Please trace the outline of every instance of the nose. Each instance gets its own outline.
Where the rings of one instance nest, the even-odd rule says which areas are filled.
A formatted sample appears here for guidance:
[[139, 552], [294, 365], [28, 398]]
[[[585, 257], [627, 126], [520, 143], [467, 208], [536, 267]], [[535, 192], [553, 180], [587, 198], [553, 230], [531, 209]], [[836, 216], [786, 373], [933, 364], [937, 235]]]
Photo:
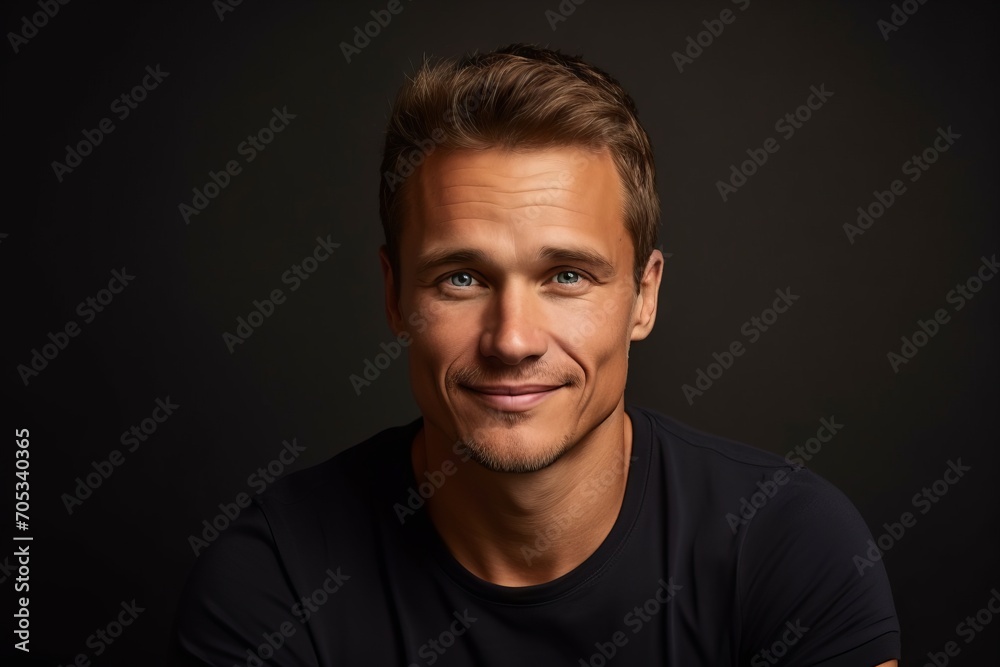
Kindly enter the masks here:
[[517, 365], [523, 361], [541, 357], [547, 350], [547, 339], [545, 332], [547, 324], [543, 300], [526, 286], [508, 284], [497, 290], [484, 316], [485, 320], [480, 340], [480, 351], [486, 358], [494, 358], [507, 365]]

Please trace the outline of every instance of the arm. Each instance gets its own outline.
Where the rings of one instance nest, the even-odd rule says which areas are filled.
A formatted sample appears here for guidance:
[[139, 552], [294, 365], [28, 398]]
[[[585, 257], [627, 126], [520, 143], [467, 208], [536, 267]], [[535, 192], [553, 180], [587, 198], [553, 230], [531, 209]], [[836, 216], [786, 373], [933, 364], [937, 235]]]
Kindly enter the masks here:
[[848, 667], [891, 666], [899, 656], [899, 628], [886, 573], [881, 560], [859, 569], [855, 556], [866, 554], [871, 536], [860, 514], [841, 491], [807, 470], [800, 470], [762, 507], [744, 531], [737, 572], [738, 602], [742, 625], [740, 640], [740, 664], [756, 667], [778, 660], [786, 667]]
[[226, 667], [251, 663], [290, 667], [316, 666], [318, 662], [307, 632], [292, 612], [296, 600], [277, 553], [266, 517], [257, 505], [253, 504], [200, 555], [179, 603], [171, 664], [207, 667]]

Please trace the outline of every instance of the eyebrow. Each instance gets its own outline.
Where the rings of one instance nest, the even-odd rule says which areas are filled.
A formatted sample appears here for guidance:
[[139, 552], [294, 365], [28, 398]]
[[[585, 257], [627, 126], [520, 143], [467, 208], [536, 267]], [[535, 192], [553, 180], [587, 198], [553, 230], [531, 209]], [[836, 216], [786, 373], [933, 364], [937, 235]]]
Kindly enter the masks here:
[[[602, 278], [610, 279], [618, 274], [613, 264], [598, 252], [585, 248], [543, 246], [536, 255], [538, 260], [557, 261], [583, 265]], [[489, 255], [481, 250], [472, 248], [443, 248], [428, 253], [418, 258], [416, 270], [418, 275], [440, 266], [451, 264], [492, 264]]]
[[545, 246], [538, 253], [539, 259], [555, 260], [569, 263], [585, 265], [601, 277], [609, 279], [618, 274], [613, 264], [600, 253], [586, 248], [569, 248]]
[[477, 263], [488, 263], [488, 258], [485, 253], [477, 249], [463, 248], [454, 249], [450, 248], [444, 248], [427, 253], [418, 258], [416, 269], [418, 275], [443, 265], [452, 264]]

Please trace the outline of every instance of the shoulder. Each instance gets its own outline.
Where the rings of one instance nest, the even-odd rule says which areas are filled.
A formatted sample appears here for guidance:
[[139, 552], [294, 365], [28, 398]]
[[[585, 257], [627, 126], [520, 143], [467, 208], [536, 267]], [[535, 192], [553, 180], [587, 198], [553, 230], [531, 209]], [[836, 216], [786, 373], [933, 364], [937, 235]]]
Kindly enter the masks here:
[[794, 659], [790, 644], [788, 664], [827, 664], [837, 656], [850, 656], [852, 664], [877, 664], [898, 656], [898, 625], [886, 571], [879, 560], [864, 559], [871, 545], [871, 535], [865, 521], [848, 497], [831, 483], [792, 459], [698, 430], [651, 410], [637, 409], [633, 413], [647, 419], [654, 450], [653, 459], [664, 488], [672, 534], [692, 545], [701, 569], [714, 563], [717, 575], [730, 581], [741, 659], [752, 664], [768, 664], [765, 652], [781, 637], [795, 643]]
[[[759, 493], [766, 494], [776, 486], [784, 488], [792, 478], [798, 478], [806, 485], [820, 483], [816, 477], [791, 460], [747, 444], [702, 431], [653, 410], [633, 407], [633, 433], [648, 435], [653, 448], [651, 461], [666, 478], [671, 497], [683, 499], [693, 494], [701, 504], [708, 502], [713, 511], [723, 506], [727, 512], [744, 499], [761, 504]], [[636, 418], [643, 420], [645, 424], [636, 426]]]
[[387, 499], [396, 496], [401, 484], [405, 487], [408, 476], [412, 476], [409, 445], [420, 422], [419, 418], [407, 424], [389, 427], [339, 452], [322, 462], [282, 477], [253, 497], [253, 502], [265, 516], [278, 543], [307, 536], [316, 536], [318, 525], [334, 526], [339, 522], [363, 524], [362, 517], [384, 510]]
[[[330, 566], [344, 563], [370, 546], [369, 532], [376, 530], [371, 513], [381, 511], [392, 517], [390, 501], [385, 495], [397, 481], [390, 469], [402, 470], [408, 458], [407, 437], [416, 423], [389, 428], [317, 465], [284, 477], [253, 498], [253, 502], [201, 552], [182, 595], [176, 618], [176, 640], [181, 652], [213, 665], [245, 661], [245, 647], [257, 645], [262, 634], [287, 623], [296, 610], [302, 594], [313, 590], [330, 574]], [[315, 664], [307, 633], [296, 633], [282, 653], [293, 664]], [[372, 506], [372, 497], [382, 493], [380, 506]], [[336, 578], [349, 579], [335, 567]]]
[[823, 531], [826, 536], [832, 535], [843, 544], [864, 545], [869, 533], [861, 516], [845, 494], [819, 475], [792, 460], [746, 444], [704, 432], [651, 410], [642, 409], [634, 411], [648, 420], [654, 450], [652, 460], [669, 505], [692, 521], [689, 528], [718, 547], [716, 558], [738, 560], [741, 569], [751, 565], [758, 550], [765, 556], [775, 544], [788, 543], [781, 536], [794, 535], [807, 539], [798, 540], [806, 548], [810, 543], [808, 536]]
[[804, 469], [789, 480], [787, 487], [759, 508], [743, 530], [737, 563], [736, 594], [745, 655], [761, 655], [787, 627], [795, 627], [795, 664], [878, 664], [899, 656], [899, 626], [887, 573], [878, 553], [874, 561], [865, 559], [874, 544], [864, 519], [846, 495], [822, 477]]
[[686, 509], [695, 510], [695, 498], [699, 507], [710, 506], [712, 512], [724, 511], [733, 534], [739, 534], [738, 549], [745, 568], [748, 558], [759, 551], [769, 553], [785, 534], [798, 536], [797, 542], [805, 546], [836, 540], [844, 547], [865, 549], [870, 534], [863, 519], [849, 498], [839, 489], [821, 476], [792, 460], [746, 444], [703, 432], [651, 410], [639, 409], [651, 422], [654, 446], [658, 448], [659, 464], [668, 475], [666, 480], [671, 498], [693, 501]]
[[270, 508], [313, 502], [319, 498], [333, 494], [347, 498], [370, 494], [373, 481], [385, 480], [388, 473], [400, 472], [409, 462], [408, 447], [420, 421], [419, 419], [406, 424], [389, 427], [317, 464], [283, 477], [257, 497], [262, 506]]
[[654, 440], [661, 446], [671, 449], [672, 453], [693, 460], [704, 460], [724, 469], [728, 463], [737, 468], [755, 467], [759, 468], [790, 467], [796, 465], [791, 461], [756, 447], [734, 440], [700, 430], [673, 418], [651, 409], [639, 407], [631, 407], [632, 414], [646, 417]]
[[313, 568], [323, 558], [341, 558], [351, 551], [363, 550], [380, 525], [396, 520], [392, 505], [401, 497], [412, 475], [409, 445], [420, 423], [419, 419], [404, 425], [390, 427], [316, 465], [286, 476], [254, 498], [254, 503], [267, 526], [271, 543], [290, 567]]

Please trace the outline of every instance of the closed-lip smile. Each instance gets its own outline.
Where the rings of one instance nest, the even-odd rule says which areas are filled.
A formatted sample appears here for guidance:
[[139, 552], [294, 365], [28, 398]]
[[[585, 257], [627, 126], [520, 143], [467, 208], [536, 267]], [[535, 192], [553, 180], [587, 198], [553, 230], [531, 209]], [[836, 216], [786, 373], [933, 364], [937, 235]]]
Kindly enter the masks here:
[[526, 411], [536, 406], [551, 396], [565, 385], [537, 384], [496, 384], [492, 385], [461, 385], [467, 390], [493, 408], [505, 411]]

